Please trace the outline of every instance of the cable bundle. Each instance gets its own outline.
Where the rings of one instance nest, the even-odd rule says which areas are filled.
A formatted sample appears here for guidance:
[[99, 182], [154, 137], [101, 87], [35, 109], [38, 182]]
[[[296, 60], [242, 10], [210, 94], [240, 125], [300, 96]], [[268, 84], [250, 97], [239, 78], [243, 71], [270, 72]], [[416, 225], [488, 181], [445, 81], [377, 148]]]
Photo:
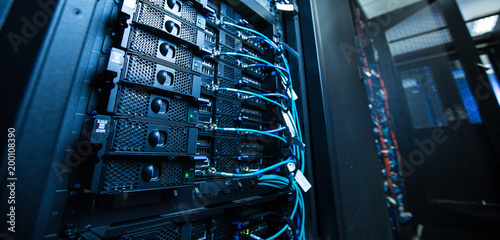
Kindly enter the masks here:
[[[228, 177], [243, 177], [258, 176], [258, 185], [285, 190], [291, 190], [295, 196], [295, 202], [294, 207], [291, 213], [288, 217], [297, 227], [297, 231], [291, 235], [297, 235], [299, 239], [305, 239], [305, 205], [303, 196], [300, 188], [294, 177], [297, 171], [304, 172], [305, 162], [305, 156], [304, 147], [300, 124], [294, 97], [293, 85], [290, 71], [290, 67], [283, 50], [279, 48], [277, 44], [261, 33], [252, 29], [228, 22], [217, 20], [216, 23], [220, 25], [227, 25], [255, 34], [255, 36], [250, 36], [247, 38], [254, 38], [262, 40], [271, 46], [283, 61], [284, 67], [276, 65], [257, 57], [237, 52], [220, 52], [214, 51], [214, 56], [225, 55], [229, 55], [251, 59], [261, 63], [246, 65], [246, 68], [260, 67], [273, 68], [277, 71], [285, 87], [285, 94], [279, 93], [267, 93], [261, 94], [240, 89], [212, 87], [213, 91], [231, 91], [246, 95], [247, 98], [259, 98], [270, 103], [275, 105], [281, 109], [283, 115], [288, 117], [290, 121], [287, 127], [282, 127], [277, 129], [265, 131], [242, 128], [215, 128], [215, 130], [224, 131], [231, 131], [258, 134], [264, 135], [276, 138], [289, 145], [292, 155], [285, 160], [263, 169], [250, 173], [236, 173], [214, 172], [212, 174]], [[289, 178], [273, 174], [265, 174], [270, 171], [288, 164], [294, 164], [289, 169], [291, 173]], [[270, 240], [275, 239], [288, 230], [291, 231], [293, 228], [286, 223], [277, 233], [266, 239]], [[294, 141], [288, 142], [292, 138], [286, 138], [278, 134], [288, 130]], [[263, 239], [258, 236], [249, 233], [248, 236], [253, 239]], [[289, 104], [281, 104], [278, 99], [289, 101]], [[270, 97], [279, 98], [273, 101]], [[296, 165], [301, 167], [296, 169]]]

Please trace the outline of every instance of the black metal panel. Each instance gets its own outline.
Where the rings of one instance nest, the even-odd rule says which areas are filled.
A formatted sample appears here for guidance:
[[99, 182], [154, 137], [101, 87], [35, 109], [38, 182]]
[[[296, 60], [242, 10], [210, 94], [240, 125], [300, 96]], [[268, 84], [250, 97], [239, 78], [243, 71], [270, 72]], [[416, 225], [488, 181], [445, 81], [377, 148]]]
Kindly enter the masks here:
[[[17, 196], [16, 206], [22, 206], [23, 211], [19, 210], [16, 216], [16, 234], [19, 239], [41, 239], [47, 229], [50, 215], [57, 216], [60, 212], [51, 213], [49, 206], [55, 203], [62, 204], [54, 199], [59, 177], [56, 177], [62, 173], [55, 170], [52, 165], [55, 157], [60, 159], [60, 155], [64, 155], [64, 151], [55, 152], [55, 149], [65, 149], [65, 143], [60, 141], [59, 132], [61, 128], [68, 128], [72, 124], [64, 117], [69, 95], [77, 68], [86, 35], [81, 33], [87, 32], [96, 4], [92, 1], [83, 2], [70, 0], [60, 2], [53, 14], [55, 20], [50, 23], [47, 35], [38, 56], [38, 60], [31, 74], [30, 83], [32, 87], [27, 93], [27, 98], [18, 116], [16, 127], [19, 131], [16, 137], [17, 167]], [[67, 42], [71, 42], [73, 51], [69, 51], [66, 47]], [[4, 191], [4, 196], [9, 193]]]
[[312, 141], [312, 151], [314, 162], [317, 208], [318, 235], [323, 238], [340, 239], [390, 239], [391, 235], [377, 156], [370, 120], [367, 97], [364, 92], [364, 85], [359, 76], [358, 55], [354, 39], [353, 20], [349, 3], [345, 1], [312, 0], [308, 2], [300, 2], [302, 24], [307, 78], [307, 85]]

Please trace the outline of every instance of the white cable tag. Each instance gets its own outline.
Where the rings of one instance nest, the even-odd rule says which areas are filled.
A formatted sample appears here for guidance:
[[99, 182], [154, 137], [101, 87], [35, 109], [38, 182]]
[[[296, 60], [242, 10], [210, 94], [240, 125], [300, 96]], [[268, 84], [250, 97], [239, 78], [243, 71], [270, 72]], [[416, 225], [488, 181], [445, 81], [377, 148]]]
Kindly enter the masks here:
[[312, 186], [300, 170], [299, 170], [296, 172], [295, 179], [304, 192], [307, 192]]
[[287, 127], [290, 132], [292, 137], [295, 137], [296, 135], [296, 134], [293, 123], [292, 122], [291, 116], [289, 114], [285, 113], [283, 113], [283, 118], [285, 121]]
[[287, 91], [289, 97], [292, 98], [294, 99], [292, 100], [297, 100], [298, 98], [298, 97], [293, 89], [291, 92], [289, 87]]
[[293, 11], [294, 9], [294, 5], [292, 4], [286, 4], [276, 3], [276, 7], [278, 10], [285, 11]]

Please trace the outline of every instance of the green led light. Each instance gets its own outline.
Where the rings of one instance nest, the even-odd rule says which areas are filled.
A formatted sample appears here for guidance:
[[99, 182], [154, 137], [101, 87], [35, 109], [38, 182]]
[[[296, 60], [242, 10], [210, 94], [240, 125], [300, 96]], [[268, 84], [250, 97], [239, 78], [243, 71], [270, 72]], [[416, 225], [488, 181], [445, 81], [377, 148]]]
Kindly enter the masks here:
[[198, 65], [198, 63], [196, 62], [194, 64], [196, 68]]
[[189, 113], [189, 117], [192, 118], [195, 116], [191, 113], [190, 115]]
[[185, 176], [187, 179], [189, 177], [189, 173], [186, 173]]

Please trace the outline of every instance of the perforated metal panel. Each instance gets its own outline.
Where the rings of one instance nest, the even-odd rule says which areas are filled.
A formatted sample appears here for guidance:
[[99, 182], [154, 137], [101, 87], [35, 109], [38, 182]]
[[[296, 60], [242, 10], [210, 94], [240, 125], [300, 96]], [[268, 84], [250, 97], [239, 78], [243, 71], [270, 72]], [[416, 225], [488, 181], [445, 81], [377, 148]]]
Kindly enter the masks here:
[[222, 4], [221, 8], [222, 8], [221, 14], [235, 21], [240, 20], [235, 18], [239, 18], [239, 14], [236, 13], [232, 8], [225, 4]]
[[131, 115], [146, 116], [148, 112], [149, 106], [148, 106], [150, 99], [149, 94], [123, 86], [119, 86], [119, 98], [116, 112], [123, 114]]
[[176, 71], [175, 74], [173, 83], [174, 91], [180, 92], [181, 93], [190, 94], [192, 90], [193, 75], [180, 71]]
[[[218, 84], [220, 87], [233, 88], [234, 88], [235, 84], [234, 86], [235, 81], [234, 80], [230, 80], [221, 78], [218, 78]], [[233, 92], [227, 91], [220, 91], [217, 93], [222, 94], [228, 96], [234, 97], [237, 95]]]
[[[114, 157], [105, 161], [105, 168], [102, 189], [104, 191], [114, 191], [131, 190], [148, 188], [148, 184], [141, 179], [141, 171], [146, 165], [155, 163], [157, 162], [152, 162], [133, 159], [121, 158]], [[161, 187], [168, 187], [182, 185], [183, 181], [183, 166], [182, 162], [165, 158], [165, 161], [161, 163], [159, 179]]]
[[265, 108], [266, 104], [267, 103], [263, 100], [259, 98], [248, 98], [250, 99], [246, 99], [245, 102], [246, 104], [262, 108]]
[[221, 149], [219, 150], [221, 154], [233, 154], [239, 142], [237, 139], [228, 138], [224, 138], [221, 142]]
[[134, 55], [130, 55], [129, 63], [125, 77], [129, 81], [134, 83], [145, 84], [143, 85], [153, 86], [155, 80], [156, 64], [150, 61], [146, 60]]
[[[146, 25], [154, 27], [160, 29], [164, 29], [164, 20], [166, 14], [153, 8], [147, 4], [142, 4], [139, 10], [139, 17], [137, 18], [137, 22]], [[181, 39], [185, 40], [194, 44], [196, 44], [197, 31], [196, 28], [190, 26], [184, 23], [180, 23], [180, 31], [178, 35]], [[194, 8], [193, 10], [185, 9], [187, 10], [182, 10], [181, 14], [181, 18], [190, 21], [196, 21], [196, 14], [193, 18], [193, 14]], [[188, 5], [184, 5], [181, 9], [186, 7]]]
[[182, 183], [184, 174], [183, 173], [183, 166], [181, 162], [179, 161], [164, 161], [162, 165], [162, 171], [161, 175], [160, 180], [161, 185], [165, 187], [181, 185]]
[[219, 99], [217, 102], [217, 109], [216, 113], [219, 114], [223, 114], [233, 116], [235, 116], [236, 112], [240, 110], [241, 106], [241, 103], [224, 99]]
[[[149, 130], [148, 124], [140, 122], [123, 120], [116, 120], [115, 134], [112, 147], [112, 151], [121, 151], [144, 152], [146, 147], [150, 148], [150, 147], [147, 141], [148, 128]], [[184, 127], [170, 126], [163, 126], [166, 130], [166, 148], [152, 148], [151, 151], [159, 151], [169, 153], [178, 153], [185, 154], [187, 151], [188, 128]]]
[[116, 122], [115, 132], [115, 136], [113, 142], [113, 151], [130, 151], [139, 152], [144, 151], [147, 135], [147, 125], [146, 123], [127, 121], [122, 121], [120, 120]]
[[[230, 63], [233, 64], [237, 64], [237, 58], [231, 55], [221, 55], [221, 59], [225, 60]], [[227, 47], [221, 45], [220, 47], [220, 51], [223, 52], [233, 52], [233, 50]]]
[[165, 113], [160, 113], [156, 114], [153, 112], [149, 112], [150, 107], [153, 100], [150, 94], [129, 88], [130, 87], [120, 86], [119, 89], [119, 97], [116, 112], [121, 114], [141, 116], [161, 118], [171, 121], [181, 122], [185, 122], [187, 119], [189, 105], [187, 102], [167, 97], [155, 97], [167, 102], [168, 106]]
[[191, 69], [193, 62], [193, 55], [191, 51], [185, 47], [178, 47], [176, 50], [175, 63], [180, 66], [183, 67], [190, 69]]
[[226, 116], [222, 115], [218, 115], [220, 116], [217, 116], [217, 125], [221, 127], [234, 127], [234, 117]]
[[197, 13], [196, 11], [190, 2], [185, 2], [181, 9], [181, 18], [182, 18], [191, 23], [195, 24], [197, 19]]
[[167, 147], [168, 146], [167, 152], [184, 153], [188, 152], [187, 151], [187, 138], [188, 132], [186, 128], [184, 128], [171, 126], [168, 129]]
[[428, 48], [441, 45], [452, 42], [452, 39], [448, 29], [439, 30], [425, 34], [406, 39], [391, 43], [389, 45], [392, 55], [395, 56]]
[[106, 163], [106, 170], [104, 178], [103, 190], [107, 191], [120, 190], [128, 190], [137, 188], [138, 182], [140, 175], [140, 163], [134, 161], [123, 159], [117, 160], [111, 160]]
[[151, 56], [156, 56], [158, 50], [159, 44], [159, 37], [157, 37], [145, 31], [140, 29], [134, 28], [131, 35], [132, 35], [130, 45], [130, 49]]
[[392, 55], [395, 56], [420, 50], [445, 44], [452, 42], [451, 36], [448, 30], [442, 13], [437, 3], [433, 3], [412, 15], [400, 23], [386, 31], [386, 35]]
[[168, 226], [170, 227], [166, 227], [159, 230], [156, 239], [159, 240], [175, 240], [180, 239], [181, 235], [180, 232], [180, 228], [177, 226]]
[[217, 170], [221, 172], [233, 172], [236, 167], [237, 167], [237, 163], [234, 160], [232, 156], [218, 156], [216, 162]]
[[410, 114], [414, 129], [415, 128], [424, 128], [437, 127], [447, 125], [447, 122], [444, 115], [444, 112], [439, 93], [435, 84], [429, 67], [422, 67], [409, 70], [400, 73], [402, 84]]
[[[236, 47], [236, 41], [235, 37], [232, 36], [228, 34], [223, 34], [224, 37], [221, 42], [222, 43], [227, 46], [233, 49], [237, 48]], [[222, 34], [221, 35], [222, 37]]]
[[437, 3], [433, 3], [412, 15], [400, 23], [391, 28], [386, 32], [387, 40], [390, 42], [399, 39], [425, 32], [434, 30], [447, 26], [441, 11]]
[[163, 8], [165, 5], [165, 0], [148, 0], [151, 2], [157, 5], [158, 5], [158, 6]]
[[[125, 76], [126, 81], [141, 84], [148, 86], [154, 86], [157, 77], [156, 74], [157, 64], [134, 55], [130, 55], [129, 64]], [[171, 85], [174, 91], [185, 94], [191, 94], [193, 86], [193, 75], [179, 70], [175, 70], [174, 77]], [[189, 61], [189, 55], [183, 60], [179, 60], [185, 62]], [[176, 57], [180, 58], [184, 55], [181, 54]], [[192, 54], [191, 56], [191, 62], [192, 60]]]
[[192, 43], [196, 43], [197, 31], [196, 29], [183, 23], [181, 25], [180, 35], [179, 33], [180, 38]]
[[224, 65], [223, 70], [224, 68], [224, 77], [231, 79], [234, 79], [235, 77], [235, 68], [231, 67], [227, 65]]
[[163, 25], [164, 17], [165, 14], [157, 10], [146, 4], [141, 4], [141, 6], [139, 10], [139, 16], [137, 21], [143, 24], [161, 29], [163, 29]]

